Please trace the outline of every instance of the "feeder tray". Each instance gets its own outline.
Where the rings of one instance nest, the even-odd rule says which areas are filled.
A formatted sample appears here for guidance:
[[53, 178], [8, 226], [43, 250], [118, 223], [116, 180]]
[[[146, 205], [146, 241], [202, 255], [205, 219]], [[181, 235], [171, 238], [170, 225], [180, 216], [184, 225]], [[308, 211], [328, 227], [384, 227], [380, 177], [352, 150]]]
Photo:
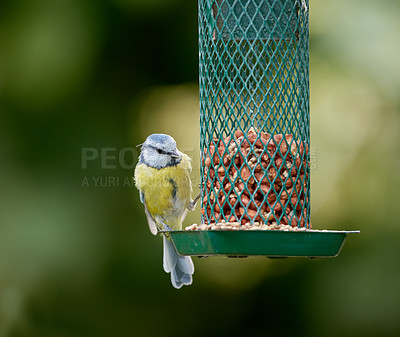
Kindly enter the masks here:
[[172, 231], [168, 232], [176, 249], [180, 255], [202, 256], [210, 256], [225, 255], [231, 257], [245, 257], [250, 255], [259, 256], [264, 256], [273, 258], [296, 257], [323, 258], [321, 257], [335, 257], [340, 253], [348, 234], [359, 233], [359, 231], [309, 231], [295, 232], [256, 230], [226, 231], [204, 230], [198, 231]]

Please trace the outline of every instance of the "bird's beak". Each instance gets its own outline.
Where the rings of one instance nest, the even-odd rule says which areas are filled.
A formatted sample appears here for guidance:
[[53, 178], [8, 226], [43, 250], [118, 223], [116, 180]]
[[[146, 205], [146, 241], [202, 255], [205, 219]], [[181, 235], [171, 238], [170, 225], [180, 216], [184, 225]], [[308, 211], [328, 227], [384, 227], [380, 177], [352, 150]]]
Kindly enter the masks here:
[[171, 151], [170, 156], [175, 159], [180, 159], [181, 157], [180, 152], [179, 154], [178, 150], [176, 150], [172, 152]]

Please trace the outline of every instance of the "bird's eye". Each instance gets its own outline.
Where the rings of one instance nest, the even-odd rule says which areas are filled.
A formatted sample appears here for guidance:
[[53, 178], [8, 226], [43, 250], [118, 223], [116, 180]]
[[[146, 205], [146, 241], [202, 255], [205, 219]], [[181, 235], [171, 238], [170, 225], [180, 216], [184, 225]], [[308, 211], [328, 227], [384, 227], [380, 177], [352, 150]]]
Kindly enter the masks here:
[[163, 150], [159, 149], [157, 149], [158, 154], [162, 154], [165, 152]]

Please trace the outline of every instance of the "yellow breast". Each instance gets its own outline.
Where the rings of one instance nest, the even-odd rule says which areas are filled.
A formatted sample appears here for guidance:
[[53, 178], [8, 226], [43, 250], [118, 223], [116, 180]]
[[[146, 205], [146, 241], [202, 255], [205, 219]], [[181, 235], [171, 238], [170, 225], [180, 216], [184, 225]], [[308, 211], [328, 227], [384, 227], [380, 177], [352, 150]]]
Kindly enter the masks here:
[[135, 179], [136, 185], [140, 192], [144, 194], [144, 199], [147, 209], [156, 221], [159, 216], [162, 220], [173, 229], [181, 229], [181, 218], [191, 199], [191, 192], [192, 190], [190, 178], [191, 166], [191, 159], [186, 155], [182, 153], [182, 160], [178, 165], [159, 169], [152, 168], [142, 164], [137, 165], [135, 169]]

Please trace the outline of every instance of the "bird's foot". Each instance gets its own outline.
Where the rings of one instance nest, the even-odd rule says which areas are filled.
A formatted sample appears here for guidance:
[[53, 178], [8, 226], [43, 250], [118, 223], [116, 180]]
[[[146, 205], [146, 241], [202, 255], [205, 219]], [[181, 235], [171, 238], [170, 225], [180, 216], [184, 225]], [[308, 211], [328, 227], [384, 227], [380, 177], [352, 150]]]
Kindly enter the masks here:
[[195, 205], [194, 201], [192, 201], [188, 204], [187, 209], [190, 211], [194, 211], [196, 207], [196, 203]]
[[194, 211], [196, 207], [196, 204], [200, 197], [201, 195], [201, 191], [196, 197], [196, 198], [189, 203], [187, 207], [188, 210], [190, 211]]
[[163, 230], [168, 231], [172, 231], [172, 227], [171, 229], [168, 225], [161, 221], [161, 223], [163, 226]]

